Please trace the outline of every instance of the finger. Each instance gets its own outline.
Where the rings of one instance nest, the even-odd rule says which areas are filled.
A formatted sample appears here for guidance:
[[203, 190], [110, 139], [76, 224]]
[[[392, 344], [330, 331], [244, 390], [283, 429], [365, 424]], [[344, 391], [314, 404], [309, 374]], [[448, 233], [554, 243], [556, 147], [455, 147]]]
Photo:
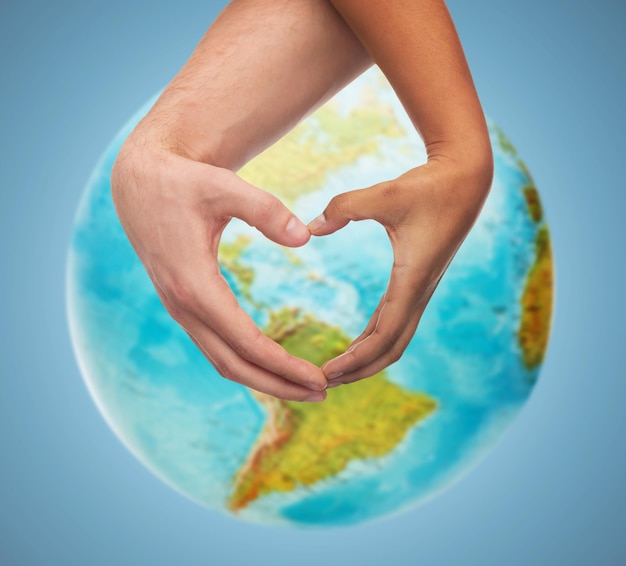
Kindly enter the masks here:
[[283, 400], [314, 402], [322, 402], [326, 397], [326, 391], [313, 392], [308, 388], [298, 385], [242, 359], [234, 353], [230, 347], [216, 334], [205, 326], [200, 320], [188, 318], [186, 332], [194, 343], [201, 351], [222, 377], [249, 387], [255, 390]]
[[292, 247], [303, 246], [310, 238], [310, 233], [306, 225], [297, 218], [277, 197], [248, 183], [236, 175], [226, 177], [224, 188], [228, 203], [225, 208], [225, 213], [231, 216], [239, 218], [260, 231], [269, 239], [279, 244]]
[[172, 316], [183, 328], [197, 347], [221, 375], [226, 378], [275, 397], [287, 400], [315, 402], [323, 401], [326, 396], [325, 391], [312, 391], [308, 388], [294, 383], [282, 377], [241, 359], [219, 335], [210, 328], [201, 320], [188, 311], [182, 311], [173, 306], [173, 302], [166, 294], [162, 286], [157, 282], [155, 288], [163, 303]]
[[418, 310], [423, 311], [424, 298], [421, 292], [421, 284], [416, 282], [417, 278], [408, 267], [396, 264], [392, 270], [390, 281], [383, 303], [374, 322], [370, 321], [369, 327], [375, 326], [369, 334], [348, 351], [325, 364], [323, 368], [326, 375], [331, 379], [343, 374], [354, 371], [370, 363], [394, 348], [407, 327], [414, 318]]
[[400, 359], [413, 337], [422, 314], [418, 312], [407, 326], [405, 330], [394, 346], [389, 351], [365, 365], [354, 371], [345, 373], [334, 379], [329, 380], [328, 384], [328, 388], [332, 388], [340, 385], [352, 383], [362, 379], [370, 377], [382, 371]]
[[178, 283], [170, 301], [174, 303], [178, 321], [186, 316], [192, 315], [221, 338], [240, 358], [293, 382], [317, 391], [325, 389], [327, 383], [325, 375], [317, 366], [303, 359], [292, 356], [282, 347], [261, 332], [250, 317], [239, 305], [226, 281], [216, 268], [212, 274], [204, 275], [201, 279], [205, 284], [205, 289], [198, 290], [195, 283], [184, 286]]
[[354, 339], [347, 349], [346, 351], [350, 351], [354, 349], [360, 342], [371, 334], [376, 326], [381, 309], [385, 301], [386, 294], [383, 294], [376, 308], [372, 314], [365, 329], [363, 331], [356, 339]]
[[[383, 294], [375, 310], [372, 314], [364, 331], [355, 339], [352, 342], [346, 350], [346, 352], [350, 352], [360, 343], [372, 333], [376, 326], [380, 312], [385, 301], [385, 294]], [[325, 364], [321, 368], [327, 376], [331, 376], [336, 377], [338, 372], [332, 372], [332, 365], [329, 373], [328, 369], [330, 361]], [[332, 387], [339, 384], [331, 385], [331, 382], [329, 378], [328, 387]]]
[[311, 233], [316, 236], [328, 235], [344, 227], [348, 222], [369, 219], [377, 219], [380, 211], [380, 193], [377, 186], [364, 189], [360, 189], [343, 193], [331, 199], [324, 212], [309, 223], [308, 228]]

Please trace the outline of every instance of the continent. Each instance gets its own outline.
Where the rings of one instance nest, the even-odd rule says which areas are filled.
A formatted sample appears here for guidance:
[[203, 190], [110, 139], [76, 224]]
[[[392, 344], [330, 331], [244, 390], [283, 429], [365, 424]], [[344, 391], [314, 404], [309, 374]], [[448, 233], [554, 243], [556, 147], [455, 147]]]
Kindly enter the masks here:
[[518, 336], [518, 340], [521, 347], [524, 364], [527, 369], [533, 369], [541, 364], [547, 347], [550, 329], [553, 298], [553, 262], [549, 232], [547, 227], [544, 223], [538, 229], [535, 244], [536, 253], [535, 260], [529, 272], [521, 299], [522, 313]]
[[529, 213], [533, 221], [537, 223], [541, 222], [543, 218], [543, 211], [538, 192], [535, 186], [531, 183], [523, 188], [523, 193], [528, 207]]
[[[436, 401], [424, 394], [408, 391], [388, 380], [384, 371], [372, 377], [353, 384], [331, 389], [325, 403], [311, 404], [282, 401], [257, 392], [252, 393], [268, 412], [267, 420], [247, 460], [234, 479], [234, 488], [227, 505], [234, 511], [244, 508], [256, 499], [274, 492], [289, 492], [300, 486], [309, 486], [336, 475], [346, 468], [351, 461], [385, 456], [398, 446], [410, 429], [436, 409]], [[286, 308], [272, 315], [265, 333], [294, 355], [300, 356], [318, 365], [346, 350], [351, 340], [338, 328], [324, 323], [309, 314], [301, 315], [297, 309]]]
[[321, 188], [328, 174], [350, 165], [363, 157], [379, 153], [382, 140], [405, 137], [406, 132], [397, 120], [391, 108], [379, 101], [375, 92], [368, 92], [365, 99], [348, 113], [342, 112], [339, 106], [331, 102], [319, 109], [308, 119], [298, 125], [280, 140], [242, 168], [238, 174], [252, 184], [273, 192], [289, 206], [298, 198]]
[[496, 143], [503, 152], [516, 160], [520, 159], [515, 148], [499, 126], [492, 122], [489, 125], [489, 129], [492, 136], [492, 143]]
[[255, 277], [254, 269], [241, 262], [241, 257], [244, 252], [250, 245], [252, 241], [250, 237], [241, 235], [231, 242], [222, 241], [219, 246], [219, 261], [223, 269], [227, 271], [236, 281], [240, 294], [254, 305], [257, 305], [251, 294], [250, 289]]
[[537, 226], [535, 241], [535, 259], [528, 273], [521, 299], [522, 312], [517, 337], [522, 353], [524, 366], [530, 370], [541, 365], [547, 348], [550, 330], [553, 300], [553, 287], [554, 271], [550, 237], [538, 191], [525, 164], [518, 155], [514, 147], [499, 127], [493, 124], [489, 126], [495, 137], [495, 141], [503, 152], [512, 158], [526, 178], [527, 182], [522, 191], [530, 218]]

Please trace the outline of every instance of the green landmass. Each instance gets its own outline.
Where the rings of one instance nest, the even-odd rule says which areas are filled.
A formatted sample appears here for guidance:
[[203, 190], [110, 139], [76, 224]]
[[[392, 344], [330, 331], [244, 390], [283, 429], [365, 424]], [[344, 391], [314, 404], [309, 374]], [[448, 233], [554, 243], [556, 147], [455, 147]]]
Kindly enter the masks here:
[[522, 189], [530, 218], [538, 225], [535, 241], [535, 259], [527, 277], [521, 299], [522, 313], [517, 336], [522, 353], [523, 363], [527, 369], [534, 369], [542, 363], [547, 347], [550, 330], [553, 300], [553, 290], [554, 268], [550, 237], [538, 191], [525, 164], [519, 157], [515, 148], [497, 125], [493, 124], [491, 127], [496, 136], [497, 142], [502, 150], [513, 158], [526, 177], [528, 182]]
[[281, 345], [291, 354], [307, 360], [315, 365], [320, 366], [332, 358], [337, 356], [346, 350], [351, 341], [339, 327], [318, 321], [311, 313], [301, 313], [300, 309], [286, 307], [276, 312], [270, 312], [270, 321], [264, 330], [264, 334]]
[[503, 152], [513, 158], [518, 166], [523, 172], [532, 186], [532, 179], [529, 171], [525, 163], [519, 156], [516, 149], [501, 129], [500, 127], [493, 123], [490, 124], [490, 129], [495, 135], [496, 141]]
[[255, 270], [241, 262], [241, 257], [244, 251], [248, 248], [252, 241], [248, 236], [241, 235], [231, 242], [222, 241], [219, 246], [219, 261], [222, 267], [228, 271], [235, 279], [238, 285], [240, 294], [253, 304], [256, 304], [251, 294], [250, 290], [255, 278]]
[[329, 173], [354, 163], [364, 156], [378, 154], [383, 139], [403, 137], [406, 133], [394, 116], [392, 109], [381, 103], [373, 91], [362, 105], [346, 113], [341, 112], [337, 104], [328, 103], [315, 112], [306, 122], [302, 122], [281, 139], [241, 169], [238, 174], [252, 184], [274, 193], [290, 207], [298, 197], [320, 189]]
[[534, 184], [529, 184], [523, 188], [523, 193], [528, 207], [529, 213], [533, 221], [537, 223], [541, 222], [543, 218], [543, 211], [538, 192]]
[[547, 347], [550, 329], [553, 298], [553, 263], [550, 238], [548, 227], [544, 224], [538, 228], [535, 244], [536, 253], [534, 262], [529, 272], [521, 300], [522, 308], [522, 313], [518, 336], [518, 340], [522, 350], [523, 360], [526, 368], [533, 369], [541, 364]]
[[490, 123], [490, 130], [496, 135], [496, 140], [502, 151], [517, 160], [519, 160], [519, 157], [515, 148], [499, 126], [494, 123]]
[[[263, 394], [252, 392], [268, 412], [267, 420], [248, 459], [234, 479], [234, 488], [228, 503], [229, 508], [234, 511], [244, 508], [253, 501], [272, 492], [289, 492], [300, 486], [309, 486], [340, 473], [351, 461], [386, 456], [397, 446], [414, 425], [436, 410], [437, 402], [425, 394], [408, 391], [388, 380], [384, 371], [375, 376], [352, 384], [331, 389], [325, 402], [313, 404], [281, 401]], [[291, 354], [302, 357], [318, 365], [343, 352], [351, 341], [339, 328], [323, 323], [310, 314], [302, 314], [296, 309], [285, 308], [272, 316], [265, 333], [286, 348]]]
[[302, 261], [296, 254], [292, 249], [284, 246], [280, 246], [288, 261], [292, 266], [298, 267], [303, 265]]

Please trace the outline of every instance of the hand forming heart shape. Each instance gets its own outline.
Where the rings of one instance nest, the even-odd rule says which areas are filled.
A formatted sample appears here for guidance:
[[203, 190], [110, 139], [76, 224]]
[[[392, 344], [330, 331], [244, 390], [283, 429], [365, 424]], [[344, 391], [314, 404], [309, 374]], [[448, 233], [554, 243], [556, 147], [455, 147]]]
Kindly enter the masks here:
[[[211, 26], [191, 56], [123, 146], [113, 169], [112, 182], [114, 204], [128, 237], [151, 278], [165, 306], [223, 376], [282, 399], [323, 401], [326, 387], [354, 381], [373, 374], [397, 359], [406, 347], [437, 284], [478, 215], [490, 186], [494, 165], [487, 127], [455, 27], [443, 2], [370, 2], [365, 10], [357, 0], [262, 3], [245, 0], [230, 3]], [[232, 217], [241, 218], [279, 244], [301, 247], [312, 235], [321, 236], [334, 232], [352, 220], [372, 218], [385, 226], [395, 252], [390, 284], [365, 330], [344, 353], [321, 368], [291, 355], [261, 332], [239, 305], [220, 272], [216, 251], [224, 228]], [[374, 63], [378, 63], [423, 139], [429, 161], [394, 180], [334, 197], [322, 216], [307, 228], [275, 197], [245, 182], [234, 173]]]
[[[232, 171], [199, 162], [173, 152], [143, 145], [131, 136], [121, 150], [112, 173], [112, 192], [117, 212], [130, 241], [146, 269], [165, 307], [222, 376], [278, 398], [302, 401], [324, 401], [327, 388], [359, 380], [379, 372], [399, 358], [413, 336], [423, 312], [438, 283], [480, 211], [491, 182], [490, 169], [460, 167], [434, 160], [410, 171], [395, 180], [340, 195], [331, 200], [325, 211], [307, 227], [276, 197], [244, 181]], [[217, 256], [219, 242], [225, 227], [233, 217], [240, 218], [278, 244], [293, 247], [305, 245], [312, 235], [323, 236], [334, 232], [353, 220], [373, 219], [385, 226], [394, 250], [394, 263], [388, 287], [364, 332], [354, 341], [345, 353], [319, 367], [292, 355], [262, 333], [240, 306], [220, 271]]]

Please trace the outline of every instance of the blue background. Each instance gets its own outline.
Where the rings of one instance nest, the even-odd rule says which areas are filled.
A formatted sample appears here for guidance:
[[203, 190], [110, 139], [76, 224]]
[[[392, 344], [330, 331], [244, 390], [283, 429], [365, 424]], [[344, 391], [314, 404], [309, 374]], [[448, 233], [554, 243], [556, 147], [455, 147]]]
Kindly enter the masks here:
[[556, 310], [550, 346], [540, 380], [528, 404], [509, 432], [482, 464], [448, 492], [410, 512], [370, 525], [322, 532], [275, 529], [249, 525], [199, 507], [174, 492], [146, 471], [110, 432], [84, 387], [70, 345], [65, 312], [65, 259], [76, 206], [91, 171], [104, 148], [131, 114], [172, 78], [224, 3], [220, 2], [109, 1], [105, 3], [29, 0], [0, 6], [0, 252], [2, 260], [0, 283], [0, 564], [48, 564], [364, 564], [625, 564], [624, 524], [626, 519], [626, 362], [617, 345], [624, 345], [624, 233], [621, 224], [626, 202], [623, 163], [626, 86], [625, 5], [617, 0], [507, 2], [487, 0], [449, 1], [485, 109], [513, 141], [538, 183], [552, 233], [557, 272]]

